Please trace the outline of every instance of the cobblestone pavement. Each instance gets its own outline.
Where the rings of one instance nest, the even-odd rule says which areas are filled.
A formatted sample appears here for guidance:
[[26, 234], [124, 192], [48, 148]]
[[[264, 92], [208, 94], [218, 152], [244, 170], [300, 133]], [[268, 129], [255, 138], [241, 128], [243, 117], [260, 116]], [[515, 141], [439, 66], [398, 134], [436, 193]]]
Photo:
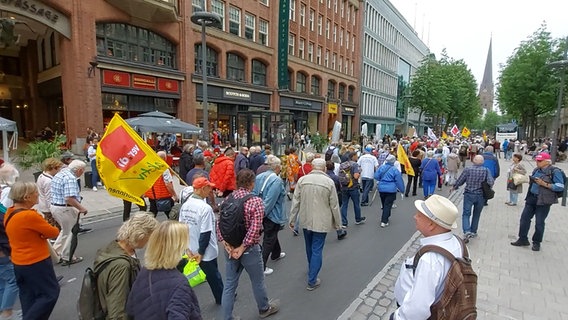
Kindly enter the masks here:
[[[546, 222], [546, 228], [541, 252], [532, 252], [529, 247], [517, 248], [509, 244], [517, 239], [520, 214], [524, 206], [524, 197], [519, 196], [518, 206], [507, 206], [506, 175], [510, 163], [501, 159], [500, 163], [502, 175], [497, 180], [495, 187], [496, 195], [483, 210], [480, 222], [479, 236], [471, 241], [468, 246], [478, 277], [478, 319], [513, 319], [517, 320], [548, 319], [568, 319], [568, 277], [565, 270], [568, 263], [568, 256], [566, 252], [567, 240], [565, 228], [568, 223], [568, 208], [557, 204], [552, 206]], [[406, 244], [372, 280], [338, 319], [342, 320], [387, 319], [396, 307], [393, 290], [400, 267], [404, 259], [415, 254], [419, 247], [419, 239], [421, 235], [417, 232]], [[534, 166], [534, 161], [522, 161], [529, 173]], [[557, 166], [568, 172], [568, 163], [558, 163]], [[456, 203], [461, 213], [462, 205], [459, 199]], [[529, 236], [535, 231], [533, 223]], [[460, 226], [454, 232], [459, 235]], [[523, 188], [526, 195], [527, 186]]]

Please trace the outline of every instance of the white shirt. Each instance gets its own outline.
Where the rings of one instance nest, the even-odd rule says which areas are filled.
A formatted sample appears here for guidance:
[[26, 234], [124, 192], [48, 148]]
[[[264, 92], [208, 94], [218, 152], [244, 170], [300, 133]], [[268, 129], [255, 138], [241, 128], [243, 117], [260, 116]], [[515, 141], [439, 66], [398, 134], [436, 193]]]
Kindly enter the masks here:
[[199, 247], [199, 238], [201, 233], [211, 232], [209, 243], [202, 258], [202, 261], [210, 261], [218, 257], [218, 248], [215, 224], [215, 216], [210, 205], [207, 204], [204, 199], [196, 198], [196, 195], [192, 195], [181, 207], [179, 215], [179, 221], [188, 225], [190, 238], [189, 241], [189, 248], [192, 253], [197, 254]]
[[162, 175], [163, 179], [165, 183], [173, 183], [173, 178], [171, 173], [170, 170], [165, 170]]
[[[412, 267], [414, 257], [405, 259], [407, 260], [402, 264], [399, 276], [395, 284], [395, 295], [396, 301], [402, 306], [395, 311], [395, 319], [400, 320], [428, 319], [431, 315], [430, 308], [441, 296], [443, 292], [445, 279], [452, 262], [448, 260], [443, 256], [437, 253], [431, 252], [427, 252], [420, 259], [414, 274], [412, 268], [407, 268], [407, 265]], [[455, 256], [462, 257], [462, 251], [460, 243], [451, 232], [441, 234], [421, 239], [421, 245], [437, 245], [447, 250]]]
[[46, 172], [44, 172], [38, 176], [37, 185], [39, 193], [39, 200], [37, 206], [37, 210], [41, 212], [50, 212], [51, 198], [51, 183], [53, 176]]
[[364, 178], [373, 179], [374, 177], [374, 173], [375, 171], [378, 166], [378, 162], [377, 158], [369, 154], [365, 154], [358, 159], [358, 163], [361, 168], [361, 177]]
[[96, 160], [96, 150], [95, 145], [90, 145], [87, 152], [87, 155], [90, 161], [92, 161]]
[[6, 207], [7, 208], [13, 206], [13, 200], [8, 197], [9, 193], [10, 193], [11, 187], [7, 185], [4, 184], [0, 186], [1, 188], [0, 203]]

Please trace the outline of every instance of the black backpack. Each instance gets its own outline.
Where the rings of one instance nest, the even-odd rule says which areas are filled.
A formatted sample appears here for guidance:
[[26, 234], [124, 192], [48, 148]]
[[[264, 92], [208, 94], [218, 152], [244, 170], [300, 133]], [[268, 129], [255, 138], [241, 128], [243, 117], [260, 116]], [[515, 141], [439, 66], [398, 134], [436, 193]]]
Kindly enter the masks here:
[[330, 161], [333, 155], [334, 149], [330, 148], [329, 147], [325, 153], [324, 158], [325, 161]]
[[114, 257], [112, 258], [108, 258], [95, 268], [87, 268], [84, 275], [77, 305], [78, 316], [80, 320], [104, 320], [106, 317], [106, 312], [103, 310], [98, 292], [97, 282], [98, 276], [112, 261], [119, 259], [127, 259], [123, 257]]
[[552, 166], [551, 170], [548, 171], [548, 174], [550, 178], [551, 183], [553, 183], [553, 176], [555, 171], [558, 170], [561, 172], [563, 178], [564, 190], [562, 191], [555, 191], [556, 194], [558, 198], [562, 198], [564, 193], [564, 192], [568, 186], [567, 185], [568, 179], [565, 172], [561, 169], [557, 167]]
[[249, 199], [255, 195], [249, 194], [236, 200], [232, 194], [227, 197], [227, 199], [220, 205], [219, 230], [224, 240], [225, 241], [235, 248], [241, 245], [247, 233], [244, 216], [244, 203]]

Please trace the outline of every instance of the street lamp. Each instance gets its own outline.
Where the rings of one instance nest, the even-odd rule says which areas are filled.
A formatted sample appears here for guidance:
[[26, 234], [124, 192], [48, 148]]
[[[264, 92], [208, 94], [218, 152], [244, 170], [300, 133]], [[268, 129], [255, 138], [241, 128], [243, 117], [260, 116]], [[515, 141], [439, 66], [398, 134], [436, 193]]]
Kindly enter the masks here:
[[[551, 156], [552, 164], [555, 164], [557, 156], [557, 143], [559, 136], [560, 122], [560, 118], [562, 106], [564, 90], [565, 82], [566, 66], [568, 66], [568, 62], [567, 58], [568, 52], [568, 46], [567, 46], [564, 52], [563, 60], [556, 61], [548, 64], [548, 66], [556, 68], [560, 68], [560, 86], [557, 103], [557, 107], [555, 116], [553, 124], [553, 130], [551, 150]], [[566, 39], [566, 44], [568, 45], [568, 36]]]
[[[202, 83], [202, 93], [203, 115], [203, 130], [202, 134], [205, 141], [209, 141], [209, 134], [208, 130], [209, 126], [208, 111], [208, 103], [207, 80], [207, 65], [206, 67], [207, 60], [206, 56], [207, 52], [206, 47], [206, 27], [213, 26], [221, 26], [221, 19], [219, 15], [211, 12], [197, 11], [191, 16], [191, 20], [193, 23], [201, 26], [201, 61]], [[205, 10], [205, 0], [202, 0], [202, 9]]]

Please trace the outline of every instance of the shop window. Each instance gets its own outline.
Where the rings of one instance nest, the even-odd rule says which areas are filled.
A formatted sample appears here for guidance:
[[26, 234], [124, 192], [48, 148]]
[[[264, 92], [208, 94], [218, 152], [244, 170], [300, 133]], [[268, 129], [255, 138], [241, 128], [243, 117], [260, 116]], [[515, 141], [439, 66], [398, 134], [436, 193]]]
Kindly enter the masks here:
[[352, 102], [354, 102], [354, 92], [355, 88], [353, 86], [349, 86], [348, 91], [347, 101]]
[[318, 77], [314, 76], [312, 76], [311, 79], [311, 94], [314, 95], [319, 95], [321, 94], [320, 89], [320, 80]]
[[336, 84], [333, 80], [329, 80], [328, 83], [328, 88], [327, 95], [328, 99], [335, 99], [336, 97], [336, 87], [335, 89]]
[[227, 80], [245, 81], [244, 72], [244, 59], [237, 55], [232, 53], [227, 53]]
[[[206, 47], [206, 58], [207, 76], [213, 76], [218, 77], [218, 53], [213, 49], [209, 47]], [[201, 57], [201, 44], [197, 44], [194, 48], [195, 52], [195, 74], [202, 74]]]
[[266, 80], [267, 66], [258, 60], [253, 60], [252, 63], [252, 83], [256, 85], [259, 85], [266, 86], [267, 83]]
[[96, 27], [97, 38], [96, 41], [98, 55], [113, 59], [129, 61], [137, 63], [175, 69], [176, 49], [174, 44], [165, 38], [149, 30], [126, 24], [108, 23], [99, 23]]
[[305, 93], [306, 91], [306, 81], [307, 77], [304, 73], [298, 72], [296, 76], [296, 92], [300, 92]]
[[338, 98], [344, 101], [345, 99], [345, 92], [346, 86], [343, 84], [339, 84], [338, 89]]

